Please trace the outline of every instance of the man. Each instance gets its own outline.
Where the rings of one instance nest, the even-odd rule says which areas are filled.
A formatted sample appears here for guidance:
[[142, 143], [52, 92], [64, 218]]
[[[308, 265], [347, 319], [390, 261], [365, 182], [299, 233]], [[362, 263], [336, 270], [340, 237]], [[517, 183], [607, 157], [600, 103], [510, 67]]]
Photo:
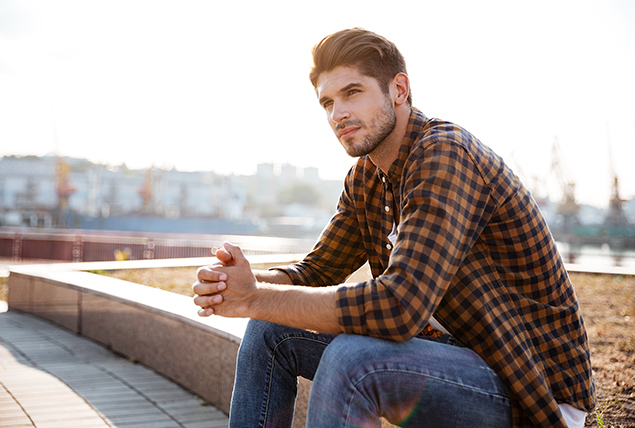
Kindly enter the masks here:
[[[411, 105], [410, 84], [403, 58], [392, 42], [363, 29], [350, 29], [327, 36], [313, 49], [314, 67], [309, 75], [331, 127], [348, 154], [359, 158], [349, 173], [335, 214], [309, 255], [297, 264], [264, 272], [252, 272], [240, 249], [228, 243], [216, 253], [219, 264], [200, 268], [194, 290], [200, 316], [251, 317], [239, 352], [230, 419], [230, 427], [291, 427], [298, 375], [313, 380], [307, 416], [307, 427], [380, 427], [380, 415], [402, 427], [476, 427], [539, 426], [546, 427], [583, 426], [585, 413], [594, 408], [595, 396], [587, 338], [577, 299], [549, 230], [531, 195], [499, 157], [460, 126], [426, 117]], [[346, 278], [368, 260], [374, 278], [357, 284], [342, 284]]]

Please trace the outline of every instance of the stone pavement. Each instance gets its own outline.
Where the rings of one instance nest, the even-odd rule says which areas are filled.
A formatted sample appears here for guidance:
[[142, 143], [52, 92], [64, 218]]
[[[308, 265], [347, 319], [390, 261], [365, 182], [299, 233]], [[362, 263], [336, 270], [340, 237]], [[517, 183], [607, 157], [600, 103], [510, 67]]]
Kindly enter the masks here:
[[0, 302], [0, 385], [0, 427], [25, 428], [91, 428], [95, 427], [128, 428], [226, 428], [229, 421], [225, 415], [189, 392], [151, 370], [115, 355], [100, 345], [32, 316], [13, 311], [6, 311], [6, 302]]

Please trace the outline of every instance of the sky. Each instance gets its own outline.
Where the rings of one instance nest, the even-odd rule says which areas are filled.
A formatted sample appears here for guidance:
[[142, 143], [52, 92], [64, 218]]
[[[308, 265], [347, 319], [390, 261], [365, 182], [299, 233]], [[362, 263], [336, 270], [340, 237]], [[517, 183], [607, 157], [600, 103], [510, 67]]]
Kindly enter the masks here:
[[292, 164], [301, 167], [318, 167], [321, 178], [341, 180], [355, 160], [348, 157], [332, 133], [308, 78], [312, 47], [326, 35], [345, 28], [362, 27], [387, 37], [397, 45], [406, 59], [415, 106], [428, 115], [460, 124], [501, 155], [535, 194], [561, 197], [558, 176], [552, 172], [552, 149], [557, 139], [564, 178], [574, 182], [577, 201], [601, 207], [608, 204], [614, 172], [619, 177], [621, 198], [635, 198], [635, 0], [437, 1], [264, 1], [58, 0], [54, 1], [0, 0], [0, 156], [55, 154], [133, 168], [174, 168], [186, 171], [212, 171], [222, 174], [254, 174], [259, 163]]

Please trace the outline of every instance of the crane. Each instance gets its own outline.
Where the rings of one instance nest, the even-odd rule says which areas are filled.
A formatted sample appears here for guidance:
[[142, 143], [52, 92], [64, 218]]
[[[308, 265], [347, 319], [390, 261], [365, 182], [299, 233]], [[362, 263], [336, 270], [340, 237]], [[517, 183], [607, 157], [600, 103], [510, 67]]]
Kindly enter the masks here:
[[559, 213], [563, 219], [563, 231], [567, 233], [572, 232], [574, 226], [579, 225], [578, 215], [580, 208], [575, 198], [575, 184], [566, 171], [563, 164], [563, 157], [557, 136], [552, 147], [552, 170], [556, 177], [563, 194], [562, 199], [557, 208]]
[[628, 225], [628, 221], [623, 210], [623, 206], [626, 201], [619, 196], [619, 183], [617, 174], [614, 167], [611, 145], [610, 134], [607, 123], [608, 146], [609, 154], [609, 166], [610, 174], [613, 179], [611, 195], [611, 198], [609, 202], [609, 211], [605, 219], [605, 225], [611, 227], [623, 227]]
[[138, 192], [142, 200], [142, 206], [141, 211], [146, 214], [149, 214], [153, 212], [153, 198], [154, 188], [152, 168], [145, 171], [144, 182], [142, 188]]

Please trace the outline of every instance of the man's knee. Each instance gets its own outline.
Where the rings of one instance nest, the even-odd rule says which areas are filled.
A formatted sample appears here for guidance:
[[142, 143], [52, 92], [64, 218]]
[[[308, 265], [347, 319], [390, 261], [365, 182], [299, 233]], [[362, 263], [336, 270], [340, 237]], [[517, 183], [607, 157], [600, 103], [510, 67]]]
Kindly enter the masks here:
[[275, 345], [276, 325], [268, 322], [256, 320], [249, 320], [247, 327], [242, 340], [240, 344], [238, 356], [240, 361], [250, 364], [255, 363], [254, 358], [256, 360], [269, 353], [271, 348]]
[[325, 346], [331, 340], [328, 336], [286, 326], [259, 320], [249, 320], [244, 336], [240, 346], [242, 352], [248, 352], [257, 355], [259, 359], [264, 355], [275, 355], [293, 353], [304, 348], [306, 346], [311, 347], [316, 342], [323, 342]]
[[352, 335], [345, 335], [343, 334], [336, 337], [326, 348], [322, 356], [320, 364], [320, 371], [327, 377], [339, 372], [337, 378], [340, 378], [361, 365], [370, 358], [369, 352], [372, 353], [372, 341], [377, 340], [366, 336]]
[[255, 338], [261, 337], [266, 334], [273, 329], [275, 325], [271, 323], [264, 321], [249, 319], [245, 332], [244, 337]]
[[254, 350], [257, 351], [263, 348], [270, 348], [274, 347], [277, 340], [280, 336], [284, 334], [283, 330], [288, 328], [270, 322], [250, 319], [247, 325], [240, 347], [242, 352]]

